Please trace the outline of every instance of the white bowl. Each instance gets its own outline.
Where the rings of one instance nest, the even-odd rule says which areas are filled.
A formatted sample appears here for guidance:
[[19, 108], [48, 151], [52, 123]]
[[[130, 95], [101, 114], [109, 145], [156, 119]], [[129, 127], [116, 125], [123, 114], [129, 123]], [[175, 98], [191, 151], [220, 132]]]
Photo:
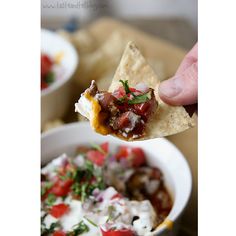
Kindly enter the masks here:
[[192, 178], [189, 166], [182, 153], [170, 142], [164, 138], [154, 139], [146, 141], [126, 142], [110, 136], [103, 136], [96, 133], [91, 129], [88, 122], [82, 122], [78, 123], [73, 123], [54, 129], [42, 134], [41, 141], [41, 160], [43, 165], [63, 153], [66, 153], [72, 155], [78, 145], [83, 144], [89, 144], [93, 142], [97, 143], [101, 143], [108, 140], [112, 149], [117, 146], [122, 144], [125, 145], [142, 147], [147, 155], [149, 165], [153, 166], [157, 166], [162, 170], [164, 177], [166, 186], [172, 196], [174, 202], [173, 207], [167, 219], [174, 223], [172, 230], [169, 230], [165, 224], [157, 228], [153, 233], [153, 235], [164, 236], [176, 235], [179, 224], [179, 219], [187, 204], [190, 196], [192, 185]]
[[41, 32], [41, 51], [47, 54], [52, 57], [55, 57], [56, 54], [61, 53], [63, 54], [60, 64], [63, 69], [62, 77], [58, 80], [53, 83], [47, 88], [41, 91], [41, 126], [43, 126], [47, 120], [52, 120], [58, 118], [62, 118], [66, 113], [71, 101], [71, 92], [70, 88], [71, 84], [71, 80], [76, 69], [79, 61], [78, 55], [74, 47], [69, 42], [64, 39], [58, 34], [48, 30], [42, 29]]

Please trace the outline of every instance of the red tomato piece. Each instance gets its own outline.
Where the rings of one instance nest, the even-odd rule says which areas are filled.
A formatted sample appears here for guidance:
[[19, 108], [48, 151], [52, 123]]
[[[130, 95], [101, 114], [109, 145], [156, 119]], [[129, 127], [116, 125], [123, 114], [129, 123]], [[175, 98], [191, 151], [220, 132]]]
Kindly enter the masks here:
[[69, 206], [63, 203], [62, 203], [60, 204], [59, 204], [52, 206], [51, 211], [50, 209], [49, 214], [56, 218], [59, 218], [69, 211]]
[[131, 92], [136, 93], [134, 92], [140, 93], [142, 92], [134, 88], [129, 88]]
[[105, 142], [100, 145], [100, 146], [103, 151], [107, 153], [108, 153], [109, 149], [109, 143], [107, 142]]
[[41, 81], [41, 90], [47, 88], [48, 86], [48, 84], [42, 80]]
[[118, 150], [118, 151], [115, 156], [117, 160], [119, 160], [123, 158], [127, 158], [129, 156], [131, 148], [130, 150], [130, 147], [124, 146], [120, 146]]
[[45, 54], [41, 54], [41, 76], [46, 76], [50, 71], [53, 64], [52, 60]]
[[134, 232], [128, 229], [118, 230], [113, 230], [105, 231], [102, 229], [101, 228], [102, 234], [104, 236], [133, 236], [135, 235]]
[[126, 94], [126, 93], [123, 87], [119, 87], [118, 89], [113, 92], [113, 96], [117, 98], [117, 99], [120, 98], [124, 97]]
[[137, 148], [132, 148], [132, 164], [134, 167], [138, 167], [144, 165], [146, 162], [146, 157], [144, 152], [141, 148], [135, 147]]
[[106, 155], [105, 155], [99, 151], [95, 150], [90, 150], [92, 151], [88, 151], [87, 156], [88, 160], [89, 160], [95, 164], [99, 166], [102, 166], [104, 163]]
[[125, 146], [120, 146], [116, 155], [115, 156], [117, 160], [120, 160], [124, 158], [131, 158], [132, 165], [133, 167], [137, 167], [141, 166], [146, 163], [146, 157], [144, 151], [140, 148], [137, 147], [133, 148]]
[[118, 198], [119, 199], [123, 197], [120, 193], [117, 193], [111, 198], [112, 200]]
[[156, 101], [154, 97], [152, 99], [144, 103], [136, 104], [134, 106], [135, 113], [142, 116], [143, 118], [148, 119], [149, 117], [152, 113], [156, 105]]
[[73, 180], [71, 179], [64, 180], [58, 179], [51, 189], [50, 192], [51, 193], [55, 194], [55, 195], [60, 197], [65, 196], [67, 195], [70, 190], [70, 188], [73, 182]]
[[62, 231], [55, 231], [53, 234], [53, 236], [66, 236], [66, 233]]

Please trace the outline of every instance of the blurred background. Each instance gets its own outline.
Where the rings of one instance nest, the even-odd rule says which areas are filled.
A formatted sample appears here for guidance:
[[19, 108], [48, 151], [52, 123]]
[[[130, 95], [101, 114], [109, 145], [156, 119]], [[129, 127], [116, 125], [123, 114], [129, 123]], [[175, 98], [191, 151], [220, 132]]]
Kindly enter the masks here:
[[[197, 0], [66, 0], [41, 0], [41, 27], [47, 29], [53, 30], [73, 45], [79, 58], [79, 62], [74, 74], [66, 83], [62, 83], [60, 87], [55, 85], [41, 93], [41, 120], [42, 132], [70, 122], [83, 120], [74, 111], [74, 104], [79, 97], [81, 92], [86, 88], [92, 79], [96, 80], [99, 87], [105, 91], [108, 87], [122, 55], [125, 46], [128, 40], [132, 40], [136, 42], [161, 81], [174, 75], [185, 54], [190, 50], [197, 41], [198, 31], [197, 7], [198, 3]], [[197, 236], [197, 127], [167, 138], [183, 152], [189, 163], [193, 176], [193, 189], [190, 201], [183, 216], [179, 236]], [[45, 49], [49, 47], [53, 48], [55, 44], [49, 45], [49, 41], [46, 38], [43, 40]], [[72, 58], [67, 58], [69, 62]]]
[[[197, 40], [197, 0], [118, 0], [71, 0], [67, 1], [63, 0], [41, 0], [41, 8], [42, 26], [46, 28], [57, 29], [67, 26], [68, 29], [73, 30], [77, 27], [82, 28], [101, 16], [111, 16], [129, 23], [147, 32], [172, 42], [186, 49], [190, 49]], [[75, 25], [72, 27], [68, 26], [68, 21], [72, 21]]]

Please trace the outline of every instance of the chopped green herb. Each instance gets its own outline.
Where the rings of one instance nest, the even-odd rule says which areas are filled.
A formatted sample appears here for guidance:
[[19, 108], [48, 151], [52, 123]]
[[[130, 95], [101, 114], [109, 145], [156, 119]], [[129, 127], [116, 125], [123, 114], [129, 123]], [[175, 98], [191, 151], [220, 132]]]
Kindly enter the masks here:
[[108, 154], [97, 144], [92, 143], [91, 145], [92, 147], [100, 152], [105, 155]]
[[120, 98], [118, 98], [118, 103], [123, 103], [127, 101], [127, 96], [126, 95]]
[[44, 182], [42, 186], [41, 187], [41, 196], [42, 196], [52, 187], [53, 183], [51, 182]]
[[45, 200], [45, 204], [49, 205], [47, 206], [52, 206], [56, 200], [56, 196], [54, 194], [50, 193], [49, 192], [47, 199]]
[[96, 227], [98, 227], [98, 225], [96, 224], [91, 220], [84, 216], [85, 219], [91, 224]]
[[98, 168], [95, 168], [93, 163], [90, 161], [86, 160], [84, 166], [80, 167], [77, 168], [73, 177], [74, 182], [71, 188], [74, 194], [80, 197], [82, 202], [84, 202], [87, 197], [90, 196], [95, 188], [102, 189], [104, 189], [104, 183], [102, 175], [102, 171], [101, 173]]
[[75, 173], [71, 171], [67, 171], [66, 174], [67, 175], [59, 175], [61, 174], [58, 175], [60, 179], [64, 181], [65, 180], [72, 179], [75, 174]]
[[49, 228], [46, 228], [45, 224], [43, 221], [41, 224], [41, 236], [45, 236], [49, 235], [53, 233], [57, 227], [60, 227], [60, 223], [58, 222], [52, 223]]
[[133, 99], [128, 101], [128, 104], [137, 104], [146, 102], [151, 99], [151, 92], [148, 92], [148, 93], [140, 95], [135, 96]]
[[73, 231], [68, 233], [67, 236], [75, 236], [80, 235], [84, 233], [89, 231], [89, 227], [83, 222], [83, 220], [81, 221], [76, 225], [73, 227]]
[[94, 166], [92, 162], [88, 160], [86, 160], [85, 164], [87, 171], [91, 172], [92, 174], [94, 170]]
[[87, 192], [87, 188], [89, 183], [88, 182], [84, 183], [81, 187], [81, 201], [84, 202], [88, 194]]
[[108, 218], [106, 222], [108, 222], [114, 218], [115, 207], [111, 205], [108, 207]]
[[[131, 91], [128, 84], [128, 80], [122, 81], [124, 80], [119, 80], [122, 84], [125, 90], [126, 94], [131, 94], [133, 95], [133, 99], [129, 100], [128, 99], [128, 104], [133, 105], [131, 104], [136, 104], [143, 103], [151, 99], [151, 91], [147, 92], [149, 93], [138, 95], [136, 95], [132, 92]], [[127, 97], [126, 95], [122, 97], [117, 100], [121, 103], [123, 103], [127, 101]]]
[[121, 82], [125, 90], [126, 94], [128, 94], [132, 93], [129, 88], [128, 81], [129, 80], [122, 81], [124, 80], [119, 80], [119, 82]]
[[67, 179], [67, 176], [65, 175], [58, 175], [59, 178], [64, 181], [65, 180]]
[[75, 195], [80, 196], [81, 194], [81, 184], [77, 182], [75, 182], [72, 186], [72, 190]]
[[46, 76], [45, 81], [48, 85], [49, 84], [53, 83], [55, 79], [55, 75], [54, 72], [50, 71]]

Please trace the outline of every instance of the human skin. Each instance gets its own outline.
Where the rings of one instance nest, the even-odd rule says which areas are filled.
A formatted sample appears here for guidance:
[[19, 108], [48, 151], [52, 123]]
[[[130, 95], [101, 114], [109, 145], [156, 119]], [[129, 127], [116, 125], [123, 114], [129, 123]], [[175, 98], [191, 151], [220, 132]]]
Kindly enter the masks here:
[[159, 87], [159, 95], [162, 100], [168, 104], [173, 105], [191, 105], [197, 103], [198, 95], [198, 44], [195, 45], [188, 53], [184, 58], [179, 67], [175, 75], [171, 78], [162, 82]]

